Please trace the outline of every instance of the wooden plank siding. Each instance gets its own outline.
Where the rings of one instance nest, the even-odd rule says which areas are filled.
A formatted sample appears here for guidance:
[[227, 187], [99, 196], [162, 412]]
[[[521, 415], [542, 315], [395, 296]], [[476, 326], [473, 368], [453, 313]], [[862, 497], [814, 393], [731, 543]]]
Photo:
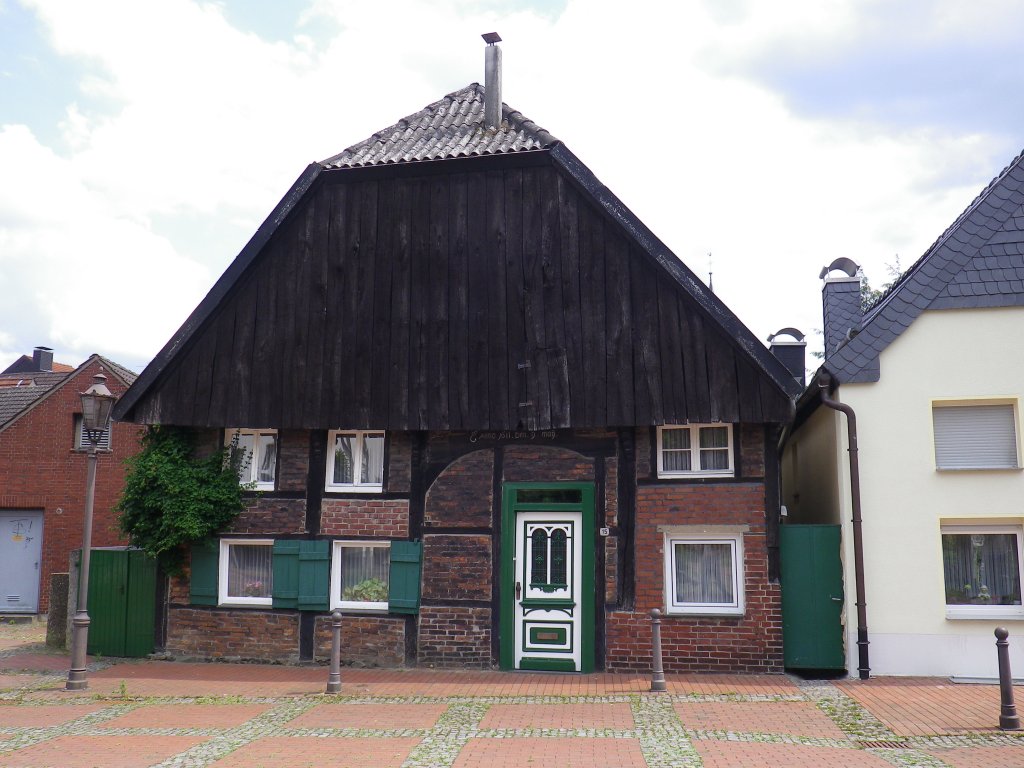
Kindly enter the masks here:
[[785, 422], [789, 400], [740, 347], [642, 246], [556, 166], [510, 167], [476, 172], [347, 174], [324, 174], [134, 408], [135, 420], [198, 426], [276, 427], [281, 429], [494, 430], [621, 427], [686, 422]]

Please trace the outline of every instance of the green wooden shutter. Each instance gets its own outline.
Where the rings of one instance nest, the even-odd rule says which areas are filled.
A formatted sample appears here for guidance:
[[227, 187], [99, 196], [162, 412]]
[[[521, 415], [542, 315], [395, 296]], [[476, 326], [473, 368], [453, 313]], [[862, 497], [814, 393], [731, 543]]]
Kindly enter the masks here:
[[277, 608], [296, 608], [298, 604], [299, 590], [299, 559], [301, 540], [276, 540], [273, 545], [273, 556], [272, 565], [273, 573], [272, 596], [272, 607]]
[[420, 601], [420, 579], [422, 544], [418, 541], [392, 541], [390, 548], [389, 600], [389, 611], [395, 613], [418, 613]]
[[309, 611], [326, 611], [329, 606], [330, 562], [330, 542], [326, 540], [300, 541], [298, 581], [298, 609]]
[[218, 605], [219, 545], [218, 540], [206, 540], [192, 544], [191, 552], [190, 602], [194, 605]]

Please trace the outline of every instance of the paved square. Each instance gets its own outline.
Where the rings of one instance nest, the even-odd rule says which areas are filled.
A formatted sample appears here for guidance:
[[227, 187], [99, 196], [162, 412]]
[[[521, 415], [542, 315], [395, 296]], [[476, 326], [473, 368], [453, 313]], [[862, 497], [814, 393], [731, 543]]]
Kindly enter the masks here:
[[847, 738], [839, 727], [811, 702], [770, 701], [766, 702], [729, 702], [678, 702], [673, 706], [684, 726], [692, 730], [725, 731], [744, 733], [761, 733], [839, 739]]
[[348, 703], [346, 704], [324, 704], [316, 706], [286, 724], [288, 728], [341, 728], [387, 730], [412, 729], [427, 729], [432, 728], [447, 708], [447, 704], [382, 704], [378, 703], [362, 704]]
[[891, 764], [879, 757], [865, 751], [852, 749], [787, 744], [696, 740], [694, 745], [703, 760], [703, 768], [810, 768], [891, 768]]
[[638, 741], [634, 739], [596, 738], [562, 738], [558, 739], [542, 738], [473, 738], [462, 748], [452, 768], [523, 768], [527, 766], [556, 766], [560, 768], [647, 768]]
[[924, 751], [938, 758], [953, 768], [1024, 768], [1024, 744], [1014, 744], [1005, 746], [991, 747], [977, 746], [973, 747], [943, 748], [931, 748]]
[[103, 736], [78, 735], [60, 737], [0, 755], [0, 766], [11, 766], [73, 768], [147, 768], [205, 741], [207, 737], [191, 736]]
[[47, 678], [36, 675], [28, 674], [0, 674], [0, 690], [18, 690], [26, 688], [50, 688], [59, 687], [64, 685], [64, 681], [53, 678]]
[[179, 704], [157, 705], [142, 707], [105, 722], [97, 726], [103, 728], [234, 728], [270, 709], [271, 705], [261, 704], [236, 704], [216, 705], [191, 703], [193, 704]]
[[[1000, 707], [1000, 694], [998, 685], [952, 683], [945, 679], [933, 678], [874, 678], [868, 681], [840, 681], [836, 684], [844, 692], [866, 708], [895, 733], [902, 736], [921, 736], [978, 732], [997, 732]], [[1014, 686], [1016, 701], [1024, 700], [1024, 686]]]
[[503, 729], [517, 730], [530, 728], [571, 730], [598, 729], [630, 730], [635, 727], [630, 705], [626, 703], [559, 703], [555, 704], [493, 704], [479, 725], [482, 730]]
[[212, 764], [216, 768], [288, 768], [300, 766], [329, 766], [337, 768], [399, 768], [419, 741], [419, 738], [369, 738], [267, 737], [251, 742]]
[[21, 707], [0, 705], [0, 727], [46, 727], [59, 726], [97, 711], [104, 708], [102, 704], [85, 704], [81, 705], [56, 705], [26, 706]]

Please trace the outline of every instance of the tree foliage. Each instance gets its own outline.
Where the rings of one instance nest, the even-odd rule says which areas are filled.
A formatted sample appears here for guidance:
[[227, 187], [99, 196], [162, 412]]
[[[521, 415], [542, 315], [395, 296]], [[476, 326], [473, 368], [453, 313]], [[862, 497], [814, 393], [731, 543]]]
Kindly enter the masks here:
[[143, 437], [141, 452], [126, 460], [128, 469], [124, 491], [116, 509], [119, 514], [119, 527], [133, 545], [159, 559], [162, 566], [171, 573], [179, 572], [183, 563], [184, 547], [188, 544], [208, 537], [230, 525], [245, 506], [239, 481], [239, 469], [245, 454], [233, 444], [208, 456], [196, 457], [193, 434], [188, 430], [167, 426], [151, 426]]

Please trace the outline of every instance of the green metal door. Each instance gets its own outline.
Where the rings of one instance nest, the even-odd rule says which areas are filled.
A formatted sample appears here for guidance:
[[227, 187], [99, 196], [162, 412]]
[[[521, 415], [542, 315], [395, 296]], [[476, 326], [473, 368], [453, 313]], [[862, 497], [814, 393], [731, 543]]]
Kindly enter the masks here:
[[780, 529], [783, 634], [785, 667], [791, 669], [846, 670], [843, 638], [842, 613], [844, 603], [842, 570], [840, 555], [840, 525], [786, 525]]
[[143, 657], [153, 651], [156, 586], [156, 563], [139, 550], [113, 549], [97, 549], [92, 551], [90, 565], [88, 611], [90, 618], [88, 653], [119, 657]]

